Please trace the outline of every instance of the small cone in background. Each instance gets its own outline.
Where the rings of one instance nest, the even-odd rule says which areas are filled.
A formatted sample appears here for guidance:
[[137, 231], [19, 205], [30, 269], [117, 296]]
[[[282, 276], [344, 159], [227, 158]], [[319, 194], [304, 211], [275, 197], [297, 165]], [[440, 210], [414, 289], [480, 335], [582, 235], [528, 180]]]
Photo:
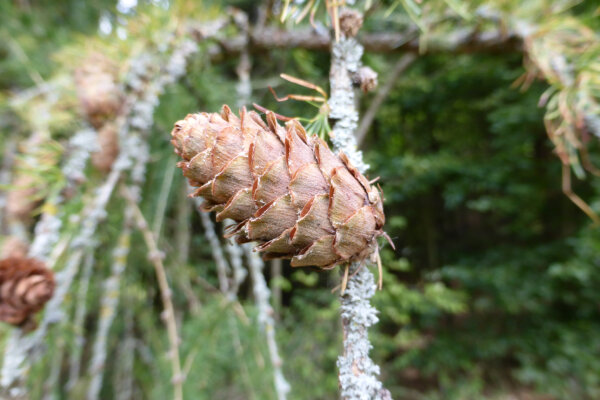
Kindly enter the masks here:
[[107, 57], [100, 53], [93, 53], [84, 61], [82, 65], [75, 70], [75, 82], [77, 86], [78, 97], [84, 113], [89, 122], [97, 129], [101, 127], [105, 122], [114, 118], [123, 104], [123, 97], [117, 81], [117, 77], [118, 71], [116, 65]]
[[346, 8], [341, 10], [339, 17], [340, 30], [347, 38], [355, 37], [362, 26], [363, 22], [363, 17], [361, 13], [356, 10]]
[[369, 67], [365, 67], [358, 68], [358, 71], [354, 74], [352, 78], [355, 85], [359, 86], [364, 93], [368, 93], [376, 88], [378, 84], [378, 74], [374, 70]]
[[29, 248], [28, 244], [21, 239], [15, 236], [8, 236], [4, 241], [2, 245], [2, 249], [0, 253], [0, 258], [26, 258]]
[[44, 304], [52, 297], [55, 285], [53, 273], [41, 261], [31, 258], [11, 257], [0, 260], [0, 320], [13, 325], [31, 328], [33, 315], [43, 308]]
[[99, 150], [91, 154], [91, 160], [94, 167], [101, 171], [106, 173], [110, 171], [114, 162], [119, 154], [119, 143], [117, 127], [115, 123], [108, 122], [98, 130], [98, 140]]
[[38, 191], [38, 189], [35, 184], [35, 180], [32, 176], [22, 173], [21, 173], [16, 176], [11, 188], [9, 189], [6, 201], [6, 214], [9, 219], [15, 221], [21, 221], [24, 223], [31, 221], [32, 215], [33, 212], [40, 202], [35, 196]]
[[257, 113], [242, 110], [239, 118], [225, 105], [220, 114], [214, 113], [191, 114], [176, 124], [171, 134], [176, 153], [184, 159], [178, 165], [193, 186], [198, 188], [192, 195], [205, 197], [203, 211], [217, 211], [217, 221], [229, 218], [237, 223], [229, 229], [229, 236], [238, 234], [238, 242], [258, 241], [259, 245], [254, 249], [265, 253], [265, 258], [291, 258], [291, 266], [314, 266], [329, 268], [341, 263], [363, 260], [375, 250], [377, 237], [383, 235], [384, 216], [380, 192], [352, 165], [344, 154], [334, 155], [324, 141], [314, 136], [308, 136], [299, 122], [295, 120], [288, 122], [285, 128], [279, 126], [273, 113], [267, 112], [265, 124]]

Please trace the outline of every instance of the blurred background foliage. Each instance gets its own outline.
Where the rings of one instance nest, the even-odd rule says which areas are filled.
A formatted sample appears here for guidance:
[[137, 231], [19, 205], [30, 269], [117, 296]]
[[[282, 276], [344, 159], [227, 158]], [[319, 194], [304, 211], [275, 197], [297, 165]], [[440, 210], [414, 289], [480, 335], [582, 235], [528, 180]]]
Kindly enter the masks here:
[[[561, 191], [561, 165], [544, 126], [545, 109], [538, 104], [549, 83], [534, 79], [526, 89], [516, 83], [527, 71], [521, 51], [461, 54], [427, 51], [428, 36], [473, 24], [475, 7], [488, 4], [499, 9], [512, 24], [524, 19], [534, 24], [545, 18], [539, 9], [563, 6], [568, 2], [550, 0], [477, 2], [401, 0], [374, 3], [363, 30], [401, 31], [416, 20], [421, 30], [421, 53], [415, 63], [398, 79], [379, 111], [362, 146], [373, 177], [380, 176], [386, 199], [387, 229], [397, 248], [383, 247], [384, 287], [374, 298], [381, 320], [372, 331], [373, 357], [381, 367], [383, 382], [398, 399], [600, 399], [600, 279], [595, 277], [600, 264], [600, 231]], [[236, 107], [237, 57], [227, 57], [211, 63], [210, 44], [200, 43], [200, 51], [190, 60], [185, 76], [161, 95], [148, 141], [151, 151], [141, 207], [150, 225], [161, 227], [158, 236], [173, 293], [181, 339], [181, 356], [188, 374], [184, 384], [185, 399], [275, 399], [264, 333], [258, 329], [250, 282], [243, 282], [237, 302], [228, 302], [220, 292], [212, 253], [199, 219], [186, 196], [185, 180], [175, 168], [169, 134], [175, 121], [196, 110], [216, 111], [223, 103]], [[183, 30], [184, 23], [226, 17], [230, 5], [247, 12], [252, 22], [257, 19], [258, 2], [242, 0], [225, 2], [147, 1], [128, 9], [113, 0], [77, 1], [14, 0], [0, 2], [0, 118], [2, 155], [12, 155], [10, 143], [24, 143], [44, 117], [45, 157], [36, 157], [29, 173], [36, 177], [37, 195], [45, 198], [65, 186], [59, 167], [68, 138], [84, 125], [72, 77], [74, 69], [94, 50], [114, 59], [123, 80], [135, 55], [161, 44], [169, 34]], [[281, 277], [265, 270], [271, 289], [282, 294], [275, 304], [278, 340], [291, 399], [329, 399], [337, 396], [336, 360], [341, 344], [337, 296], [330, 293], [339, 280], [337, 272], [324, 273], [308, 269], [292, 270], [284, 260]], [[166, 399], [171, 393], [167, 336], [161, 320], [160, 294], [141, 234], [135, 232], [121, 285], [119, 310], [110, 332], [101, 398], [117, 398], [127, 384], [135, 399]], [[260, 50], [252, 54], [252, 100], [283, 115], [310, 117], [316, 110], [301, 102], [276, 103], [267, 88], [271, 85], [280, 93], [308, 92], [278, 78], [284, 72], [327, 88], [329, 53], [296, 48]], [[28, 380], [32, 398], [82, 399], [90, 380], [86, 372], [68, 389], [68, 352], [76, 338], [70, 318], [48, 331], [45, 356], [35, 364]], [[107, 221], [98, 228], [94, 270], [87, 294], [82, 363], [86, 371], [101, 309], [102, 283], [110, 273], [111, 254], [123, 225], [123, 200], [116, 198], [109, 203]], [[61, 205], [67, 231], [77, 232], [76, 216], [105, 176], [88, 165], [78, 192]], [[597, 3], [583, 0], [552, 18], [585, 24], [597, 41], [600, 26]], [[600, 181], [573, 179], [573, 188], [595, 211], [600, 209]], [[374, 68], [383, 82], [400, 55], [367, 53], [364, 62]], [[65, 311], [71, 316], [78, 304], [78, 279], [65, 299]], [[360, 108], [365, 112], [376, 94], [363, 95]], [[596, 142], [588, 143], [591, 161], [598, 161]], [[587, 64], [597, 84], [600, 70]], [[449, 13], [439, 26], [429, 22]], [[124, 371], [129, 355], [133, 361], [131, 370]], [[266, 2], [281, 11], [282, 2]], [[22, 147], [18, 157], [28, 156], [28, 149]], [[0, 331], [5, 338], [11, 328], [3, 326]], [[53, 370], [59, 375], [55, 383], [49, 378]], [[236, 29], [225, 29], [225, 41]], [[290, 20], [284, 26], [297, 29]]]

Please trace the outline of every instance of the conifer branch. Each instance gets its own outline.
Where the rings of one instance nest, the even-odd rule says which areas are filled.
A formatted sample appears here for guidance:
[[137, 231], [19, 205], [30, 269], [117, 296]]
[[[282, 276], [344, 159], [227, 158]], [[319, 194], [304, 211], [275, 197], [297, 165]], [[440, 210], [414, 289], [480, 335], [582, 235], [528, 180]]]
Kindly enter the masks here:
[[[357, 262], [349, 266], [350, 272], [346, 290], [340, 295], [343, 332], [343, 353], [338, 359], [340, 396], [344, 400], [383, 399], [391, 399], [391, 396], [378, 379], [379, 367], [369, 358], [369, 352], [372, 347], [368, 337], [368, 328], [377, 322], [376, 310], [368, 300], [374, 295], [376, 287], [373, 275], [367, 267]], [[332, 42], [332, 61], [330, 73], [331, 94], [329, 99], [330, 117], [335, 120], [331, 137], [335, 151], [347, 154], [353, 165], [363, 174], [369, 167], [363, 161], [362, 153], [357, 149], [355, 134], [359, 117], [355, 104], [355, 98], [351, 76], [359, 69], [363, 48], [354, 38], [343, 35], [339, 42]]]
[[166, 326], [170, 345], [169, 358], [171, 360], [172, 372], [172, 382], [174, 389], [174, 400], [183, 400], [183, 379], [179, 350], [179, 345], [180, 339], [177, 330], [174, 307], [172, 301], [172, 293], [170, 289], [165, 269], [162, 261], [163, 257], [162, 253], [158, 248], [156, 240], [134, 198], [134, 194], [124, 185], [121, 191], [132, 210], [134, 219], [138, 228], [142, 234], [147, 247], [149, 251], [149, 258], [154, 267], [164, 309], [162, 316]]
[[87, 400], [94, 400], [98, 399], [104, 376], [105, 366], [107, 351], [108, 335], [119, 306], [120, 291], [122, 276], [126, 266], [131, 244], [131, 228], [133, 217], [133, 212], [130, 206], [126, 208], [123, 226], [113, 253], [113, 258], [110, 275], [103, 283], [104, 288], [101, 297], [101, 303], [98, 323], [98, 327], [95, 340], [93, 344], [92, 357], [91, 361], [89, 365], [88, 372], [91, 378], [87, 393]]

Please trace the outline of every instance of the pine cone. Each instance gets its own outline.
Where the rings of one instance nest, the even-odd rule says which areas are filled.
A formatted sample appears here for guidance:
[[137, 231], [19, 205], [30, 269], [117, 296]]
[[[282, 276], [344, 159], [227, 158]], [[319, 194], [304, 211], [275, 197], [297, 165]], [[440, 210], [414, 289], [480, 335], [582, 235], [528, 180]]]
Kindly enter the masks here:
[[2, 251], [0, 251], [0, 257], [5, 258], [11, 258], [15, 257], [20, 258], [25, 258], [29, 249], [28, 244], [17, 236], [7, 236], [2, 245]]
[[185, 160], [177, 164], [193, 186], [199, 187], [192, 195], [205, 197], [203, 211], [216, 211], [218, 221], [230, 218], [238, 223], [229, 229], [229, 237], [238, 234], [238, 242], [259, 241], [256, 250], [265, 252], [265, 258], [292, 258], [292, 266], [314, 266], [329, 268], [341, 263], [364, 259], [375, 249], [377, 237], [383, 234], [384, 215], [379, 191], [371, 186], [365, 177], [351, 165], [344, 154], [334, 155], [323, 140], [314, 136], [308, 137], [303, 127], [295, 120], [288, 122], [285, 128], [278, 125], [274, 114], [268, 111], [266, 125], [256, 113], [242, 110], [239, 118], [232, 113], [229, 107], [223, 106], [221, 114], [191, 114], [177, 123], [171, 134], [175, 152]]
[[110, 171], [114, 162], [119, 154], [119, 141], [117, 128], [115, 124], [110, 122], [103, 125], [102, 128], [98, 130], [98, 137], [99, 151], [92, 153], [91, 157], [92, 165], [100, 171], [105, 173]]
[[36, 195], [39, 192], [34, 178], [30, 175], [23, 173], [17, 173], [11, 189], [8, 192], [6, 202], [6, 213], [9, 219], [26, 223], [31, 221], [33, 212], [40, 202]]
[[122, 106], [122, 95], [117, 83], [117, 69], [113, 62], [107, 57], [100, 53], [92, 53], [75, 72], [75, 82], [77, 86], [78, 97], [86, 117], [94, 127], [98, 129], [108, 120], [114, 117]]
[[374, 70], [369, 67], [361, 67], [352, 77], [354, 84], [360, 87], [360, 88], [364, 93], [368, 93], [376, 88], [378, 84], [378, 74]]
[[348, 9], [346, 8], [341, 10], [339, 17], [340, 28], [343, 34], [347, 37], [355, 37], [362, 26], [363, 22], [363, 17], [361, 13], [353, 9]]
[[14, 257], [0, 260], [0, 320], [18, 326], [27, 325], [33, 314], [42, 309], [44, 305], [52, 296], [55, 284], [52, 271], [47, 269], [42, 262], [35, 259]]

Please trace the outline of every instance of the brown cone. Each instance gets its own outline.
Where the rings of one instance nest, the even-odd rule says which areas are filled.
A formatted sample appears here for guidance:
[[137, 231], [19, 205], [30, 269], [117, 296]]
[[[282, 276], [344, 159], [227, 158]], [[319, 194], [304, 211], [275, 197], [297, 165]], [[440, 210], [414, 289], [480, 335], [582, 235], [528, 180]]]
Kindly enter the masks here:
[[33, 177], [24, 173], [18, 173], [14, 181], [12, 186], [8, 192], [6, 203], [6, 213], [9, 219], [23, 222], [25, 223], [31, 220], [33, 212], [40, 202], [35, 196], [37, 194], [38, 190], [37, 186]]
[[55, 284], [52, 271], [48, 270], [43, 263], [35, 259], [14, 257], [0, 260], [0, 320], [18, 326], [26, 325], [34, 313], [42, 309], [44, 305], [52, 296]]
[[377, 87], [378, 83], [378, 74], [374, 70], [369, 67], [361, 67], [353, 76], [353, 82], [360, 87], [361, 90], [365, 93], [369, 92], [373, 90]]
[[362, 26], [363, 22], [363, 17], [361, 13], [356, 10], [346, 8], [341, 10], [339, 17], [340, 28], [343, 34], [347, 37], [355, 37]]
[[91, 160], [94, 167], [103, 172], [109, 172], [119, 153], [119, 145], [118, 134], [116, 124], [110, 122], [103, 125], [101, 129], [98, 130], [98, 137], [99, 151], [92, 153]]
[[117, 81], [117, 69], [113, 62], [107, 57], [100, 53], [92, 53], [75, 72], [75, 82], [77, 86], [77, 94], [84, 113], [92, 125], [98, 129], [108, 120], [114, 117], [121, 107], [123, 99]]
[[24, 241], [16, 236], [8, 236], [4, 241], [2, 245], [2, 249], [0, 252], [0, 258], [12, 258], [14, 257], [19, 258], [25, 258], [29, 249], [28, 244]]
[[216, 211], [218, 221], [228, 218], [238, 223], [230, 229], [229, 237], [237, 233], [239, 242], [258, 241], [256, 250], [265, 252], [265, 258], [292, 258], [291, 266], [314, 266], [329, 268], [341, 263], [363, 259], [371, 253], [376, 245], [376, 238], [383, 234], [384, 217], [380, 193], [351, 165], [344, 154], [334, 155], [323, 140], [314, 136], [308, 136], [300, 123], [294, 120], [287, 123], [285, 128], [279, 126], [273, 113], [267, 112], [267, 125], [256, 113], [243, 110], [239, 118], [232, 113], [229, 107], [223, 106], [221, 114], [213, 113], [191, 114], [177, 123], [171, 134], [175, 152], [184, 159], [178, 165], [193, 186], [199, 187], [192, 195], [205, 197], [203, 211]]

